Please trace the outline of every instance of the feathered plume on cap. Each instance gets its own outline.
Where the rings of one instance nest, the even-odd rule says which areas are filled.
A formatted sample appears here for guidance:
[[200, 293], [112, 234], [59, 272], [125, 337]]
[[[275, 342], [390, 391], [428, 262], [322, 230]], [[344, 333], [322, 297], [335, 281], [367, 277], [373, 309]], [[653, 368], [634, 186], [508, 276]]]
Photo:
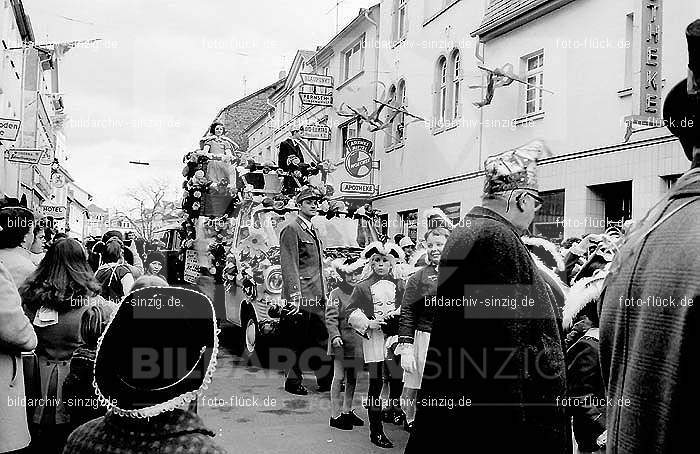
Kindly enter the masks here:
[[425, 217], [426, 221], [427, 229], [430, 230], [437, 228], [445, 228], [449, 230], [454, 230], [454, 225], [451, 221], [440, 208], [433, 208], [428, 210], [423, 213]]
[[577, 316], [590, 304], [597, 304], [597, 301], [601, 294], [604, 281], [608, 273], [602, 272], [593, 276], [582, 279], [574, 283], [568, 293], [563, 310], [562, 319], [563, 330], [568, 331], [572, 327]]
[[538, 187], [536, 171], [537, 161], [553, 154], [542, 140], [535, 140], [524, 145], [487, 158], [484, 163], [485, 175], [484, 194], [493, 194], [520, 189], [527, 189], [538, 191]]
[[375, 241], [366, 246], [361, 255], [363, 257], [369, 260], [372, 256], [376, 254], [385, 255], [389, 255], [393, 256], [397, 259], [403, 260], [405, 256], [403, 250], [393, 243], [389, 242], [384, 244], [378, 241]]
[[[523, 236], [521, 239], [525, 245], [530, 247], [531, 252], [538, 256], [545, 264], [553, 263], [558, 271], [565, 271], [565, 264], [563, 259], [557, 250], [556, 246], [552, 243], [544, 238]], [[542, 257], [541, 252], [546, 251], [550, 257]], [[533, 249], [540, 249], [538, 250], [532, 250]]]
[[356, 260], [349, 258], [340, 258], [334, 259], [331, 263], [331, 265], [335, 271], [341, 273], [346, 274], [350, 274], [358, 270], [363, 268], [368, 261], [364, 258], [361, 257]]

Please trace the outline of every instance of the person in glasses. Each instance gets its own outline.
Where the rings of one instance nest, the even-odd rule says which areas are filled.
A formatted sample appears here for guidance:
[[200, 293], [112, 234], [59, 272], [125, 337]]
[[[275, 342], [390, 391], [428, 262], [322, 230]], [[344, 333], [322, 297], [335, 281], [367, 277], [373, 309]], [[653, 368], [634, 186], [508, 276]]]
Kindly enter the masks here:
[[542, 141], [536, 141], [489, 158], [485, 162], [485, 181], [481, 206], [474, 207], [448, 238], [440, 259], [436, 297], [425, 301], [426, 306], [434, 305], [431, 336], [413, 430], [405, 452], [409, 454], [433, 451], [436, 445], [463, 445], [466, 431], [471, 434], [469, 446], [476, 451], [486, 447], [488, 452], [536, 451], [540, 453], [563, 453], [571, 450], [570, 429], [565, 408], [557, 403], [566, 392], [564, 351], [552, 292], [540, 273], [521, 237], [531, 224], [541, 203], [538, 193], [536, 162], [550, 153]]

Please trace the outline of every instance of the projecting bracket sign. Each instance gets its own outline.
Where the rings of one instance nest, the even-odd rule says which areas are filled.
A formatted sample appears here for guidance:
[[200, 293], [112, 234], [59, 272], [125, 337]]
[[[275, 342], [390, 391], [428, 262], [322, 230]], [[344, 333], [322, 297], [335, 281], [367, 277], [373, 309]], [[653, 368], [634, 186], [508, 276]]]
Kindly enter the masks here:
[[320, 94], [314, 93], [300, 92], [299, 94], [301, 101], [303, 105], [307, 105], [327, 107], [332, 107], [333, 103], [333, 98], [332, 94]]
[[301, 78], [303, 84], [307, 85], [323, 87], [333, 88], [334, 84], [334, 80], [333, 76], [321, 75], [309, 73], [300, 73]]
[[365, 195], [373, 195], [376, 191], [376, 186], [370, 183], [366, 183], [342, 182], [340, 186], [340, 191], [345, 193]]
[[7, 150], [8, 156], [8, 161], [26, 164], [30, 164], [37, 165], [45, 151], [44, 149], [27, 149], [14, 148]]
[[0, 118], [0, 140], [16, 141], [20, 129], [21, 121], [14, 119], [8, 119]]
[[312, 125], [307, 125], [301, 126], [300, 130], [300, 134], [302, 138], [309, 140], [331, 141], [331, 130], [329, 126], [325, 125], [320, 125], [314, 124]]

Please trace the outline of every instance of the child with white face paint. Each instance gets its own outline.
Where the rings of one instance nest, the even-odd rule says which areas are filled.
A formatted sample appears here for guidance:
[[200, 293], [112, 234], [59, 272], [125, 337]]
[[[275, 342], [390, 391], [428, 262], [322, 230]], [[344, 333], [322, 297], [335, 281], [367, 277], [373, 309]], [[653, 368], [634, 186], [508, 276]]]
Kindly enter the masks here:
[[363, 257], [369, 260], [372, 273], [355, 287], [346, 311], [350, 325], [363, 337], [362, 344], [364, 359], [369, 368], [370, 381], [367, 399], [367, 405], [370, 423], [370, 441], [376, 445], [385, 448], [394, 446], [383, 432], [381, 403], [380, 398], [383, 385], [384, 365], [389, 369], [390, 399], [389, 410], [399, 409], [396, 417], [402, 416], [398, 402], [401, 394], [401, 377], [400, 368], [395, 361], [391, 352], [387, 353], [387, 339], [398, 334], [398, 317], [404, 290], [404, 283], [392, 275], [392, 270], [396, 262], [404, 258], [403, 251], [396, 244], [375, 242], [367, 246], [363, 252]]

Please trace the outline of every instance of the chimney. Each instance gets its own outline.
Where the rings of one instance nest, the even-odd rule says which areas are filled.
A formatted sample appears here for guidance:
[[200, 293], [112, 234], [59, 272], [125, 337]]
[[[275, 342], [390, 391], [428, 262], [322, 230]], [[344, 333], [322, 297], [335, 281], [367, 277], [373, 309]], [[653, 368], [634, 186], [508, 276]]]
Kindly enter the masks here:
[[287, 74], [285, 70], [283, 70], [279, 72], [278, 80], [286, 78]]

